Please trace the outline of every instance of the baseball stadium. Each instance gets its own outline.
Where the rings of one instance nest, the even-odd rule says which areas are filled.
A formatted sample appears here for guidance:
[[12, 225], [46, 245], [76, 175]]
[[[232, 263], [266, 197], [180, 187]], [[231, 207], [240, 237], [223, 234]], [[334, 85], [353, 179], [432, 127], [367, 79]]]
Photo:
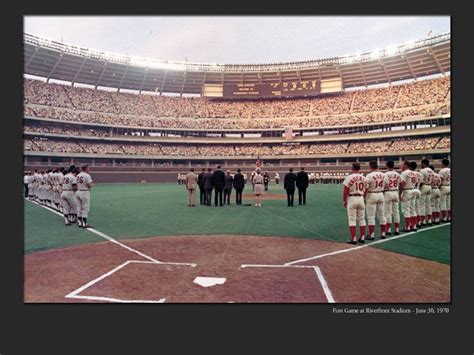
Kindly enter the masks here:
[[[357, 162], [363, 175], [368, 175], [374, 162], [384, 174], [387, 162], [392, 160], [398, 173], [405, 161], [418, 163], [417, 171], [426, 159], [437, 173], [451, 160], [450, 33], [440, 34], [376, 51], [336, 57], [300, 61], [253, 64], [222, 64], [164, 60], [100, 51], [24, 33], [24, 161], [25, 179], [24, 214], [24, 303], [449, 303], [451, 299], [451, 207], [439, 206], [432, 202], [433, 213], [411, 233], [400, 202], [400, 230], [385, 228], [386, 236], [377, 216], [374, 238], [349, 244], [348, 212], [343, 203], [345, 181]], [[63, 196], [67, 185], [47, 182], [45, 176], [74, 171], [70, 167], [85, 168], [94, 181], [83, 229], [69, 218], [52, 196]], [[188, 200], [190, 169], [196, 174], [220, 171], [234, 178], [239, 168], [245, 180], [241, 204], [236, 204], [236, 192], [231, 183], [228, 204], [218, 205], [214, 190], [209, 201], [201, 199], [201, 180], [196, 180], [196, 202]], [[294, 207], [288, 208], [286, 177], [291, 169], [308, 173], [308, 185], [304, 205], [296, 192]], [[260, 203], [255, 203], [257, 169], [265, 184]]]

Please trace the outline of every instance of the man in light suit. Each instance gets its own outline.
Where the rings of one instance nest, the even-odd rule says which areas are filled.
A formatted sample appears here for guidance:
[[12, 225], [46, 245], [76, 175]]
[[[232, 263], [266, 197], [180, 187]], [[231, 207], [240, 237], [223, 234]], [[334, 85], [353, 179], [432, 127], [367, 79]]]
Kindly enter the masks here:
[[194, 168], [191, 168], [189, 173], [186, 175], [185, 180], [187, 190], [188, 194], [188, 206], [191, 207], [195, 207], [195, 194], [197, 186], [198, 180], [198, 176], [194, 172]]

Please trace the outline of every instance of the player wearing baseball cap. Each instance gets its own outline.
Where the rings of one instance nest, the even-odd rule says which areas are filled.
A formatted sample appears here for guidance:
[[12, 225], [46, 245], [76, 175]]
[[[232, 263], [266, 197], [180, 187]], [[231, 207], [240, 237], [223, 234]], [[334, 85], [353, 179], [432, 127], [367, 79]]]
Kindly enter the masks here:
[[442, 179], [440, 175], [436, 173], [435, 169], [433, 165], [430, 165], [430, 169], [432, 169], [433, 173], [432, 185], [431, 196], [431, 207], [432, 213], [433, 223], [438, 224], [440, 223], [440, 189], [439, 189], [442, 183]]
[[76, 181], [77, 169], [73, 164], [69, 169], [67, 174], [63, 176], [62, 183], [62, 190], [61, 197], [63, 205], [63, 212], [66, 226], [76, 223], [77, 217], [77, 203], [75, 195], [75, 191], [77, 190], [77, 179]]
[[411, 161], [413, 162], [410, 162], [410, 169], [416, 177], [416, 181], [414, 185], [414, 195], [415, 209], [414, 211], [416, 227], [421, 227], [421, 217], [419, 216], [423, 215], [424, 211], [424, 207], [421, 200], [421, 193], [420, 186], [423, 178], [420, 172], [416, 171], [418, 165], [415, 161]]
[[92, 228], [92, 226], [87, 223], [88, 213], [90, 209], [90, 193], [93, 183], [93, 181], [89, 173], [89, 165], [85, 165], [81, 167], [81, 171], [76, 177], [77, 185], [76, 198], [77, 202], [77, 206], [78, 228]]
[[401, 194], [400, 196], [402, 204], [402, 213], [404, 214], [405, 226], [404, 232], [416, 231], [416, 223], [415, 200], [415, 187], [417, 183], [418, 179], [417, 175], [410, 169], [410, 161], [404, 161], [401, 166], [402, 171], [401, 176], [402, 180], [400, 184], [400, 190]]
[[441, 175], [442, 183], [440, 189], [440, 201], [441, 209], [442, 221], [445, 222], [451, 221], [451, 203], [450, 174], [450, 166], [449, 168], [450, 163], [448, 159], [442, 159], [442, 168], [439, 172], [440, 177]]
[[366, 176], [367, 184], [367, 197], [366, 201], [367, 209], [367, 216], [369, 231], [369, 235], [364, 239], [369, 240], [375, 240], [375, 217], [377, 216], [380, 225], [381, 239], [385, 239], [386, 223], [385, 209], [384, 186], [385, 179], [383, 173], [378, 170], [378, 163], [374, 161], [369, 162], [370, 173]]
[[394, 228], [394, 234], [399, 236], [400, 214], [399, 210], [400, 192], [399, 190], [402, 179], [399, 173], [394, 170], [394, 161], [388, 160], [386, 163], [387, 171], [384, 175], [384, 188], [385, 210], [386, 219], [387, 223], [386, 228], [386, 234], [391, 236], [392, 218], [393, 216]]
[[422, 179], [420, 186], [421, 195], [420, 198], [420, 209], [419, 218], [420, 218], [419, 225], [432, 225], [431, 197], [431, 193], [433, 176], [434, 172], [429, 166], [429, 160], [424, 158], [421, 162], [421, 168], [420, 172]]
[[367, 182], [365, 177], [359, 173], [360, 169], [360, 163], [353, 163], [352, 166], [351, 174], [347, 176], [343, 183], [344, 184], [343, 195], [343, 204], [347, 211], [350, 234], [350, 240], [346, 243], [353, 244], [357, 244], [356, 231], [357, 221], [359, 224], [360, 233], [359, 242], [361, 243], [365, 243], [365, 233], [366, 229], [365, 212], [365, 203], [364, 199], [366, 194], [367, 186]]

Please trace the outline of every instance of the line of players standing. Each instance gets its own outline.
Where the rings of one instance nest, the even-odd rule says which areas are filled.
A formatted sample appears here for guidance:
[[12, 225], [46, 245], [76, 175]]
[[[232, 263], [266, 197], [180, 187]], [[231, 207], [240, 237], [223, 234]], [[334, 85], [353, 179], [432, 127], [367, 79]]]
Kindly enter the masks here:
[[[359, 242], [363, 243], [367, 240], [375, 240], [375, 221], [376, 215], [380, 225], [380, 238], [385, 239], [387, 235], [391, 235], [393, 220], [395, 236], [400, 233], [400, 221], [399, 202], [401, 202], [401, 209], [404, 217], [405, 229], [401, 232], [416, 232], [419, 227], [451, 221], [451, 197], [450, 184], [451, 176], [448, 159], [442, 159], [442, 168], [437, 174], [428, 159], [422, 159], [421, 164], [421, 170], [417, 171], [417, 163], [413, 161], [404, 161], [401, 165], [401, 173], [394, 171], [394, 161], [386, 161], [387, 172], [383, 173], [378, 170], [378, 164], [374, 161], [369, 163], [370, 173], [364, 177], [360, 172], [360, 164], [355, 162], [352, 166], [352, 172], [344, 181], [343, 203], [347, 210], [350, 233], [349, 244], [357, 244], [356, 227], [358, 222], [360, 233]], [[369, 231], [366, 237], [366, 223]], [[364, 218], [367, 210], [367, 223]]]
[[89, 172], [89, 167], [84, 164], [80, 169], [73, 165], [69, 169], [63, 168], [51, 169], [44, 171], [27, 172], [24, 177], [24, 184], [25, 188], [24, 197], [39, 204], [63, 214], [65, 225], [69, 226], [76, 223], [79, 228], [93, 228], [87, 222], [88, 215], [90, 208], [90, 193], [93, 182]]

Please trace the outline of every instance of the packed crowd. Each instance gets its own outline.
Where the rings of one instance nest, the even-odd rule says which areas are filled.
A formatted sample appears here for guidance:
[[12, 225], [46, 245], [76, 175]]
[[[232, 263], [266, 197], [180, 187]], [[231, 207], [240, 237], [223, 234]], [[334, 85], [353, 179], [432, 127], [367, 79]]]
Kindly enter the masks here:
[[83, 111], [40, 106], [33, 107], [25, 106], [25, 116], [48, 118], [69, 121], [89, 123], [95, 123], [120, 126], [133, 126], [163, 128], [202, 129], [254, 129], [283, 128], [289, 126], [300, 128], [315, 127], [343, 126], [360, 124], [399, 121], [407, 117], [421, 116], [426, 117], [442, 114], [448, 114], [450, 110], [450, 105], [435, 106], [428, 107], [419, 107], [376, 112], [367, 112], [329, 116], [325, 116], [269, 119], [271, 118], [253, 119], [198, 119], [176, 118], [155, 118], [144, 116], [122, 115], [115, 115], [110, 113]]
[[289, 145], [280, 145], [266, 146], [254, 144], [238, 145], [170, 145], [125, 143], [107, 144], [87, 142], [79, 142], [64, 140], [51, 140], [43, 138], [26, 139], [24, 143], [24, 151], [31, 151], [82, 153], [107, 154], [146, 155], [169, 156], [270, 156], [295, 155], [319, 155], [365, 153], [375, 153], [397, 151], [416, 151], [434, 149], [445, 149], [450, 146], [450, 137], [410, 138], [364, 142], [342, 143]]
[[58, 134], [72, 136], [82, 136], [109, 137], [110, 133], [108, 129], [104, 129], [96, 128], [92, 129], [84, 128], [61, 127], [46, 125], [42, 125], [24, 124], [24, 132], [34, 132], [44, 134]]
[[215, 100], [203, 98], [184, 98], [143, 94], [120, 93], [54, 84], [47, 84], [41, 81], [26, 79], [24, 87], [25, 115], [31, 116], [64, 120], [119, 125], [134, 125], [152, 127], [226, 129], [280, 128], [285, 126], [312, 127], [393, 121], [412, 116], [448, 113], [450, 109], [449, 95], [450, 77], [437, 78], [386, 88], [370, 89], [348, 92], [339, 95], [310, 98], [241, 101]]

